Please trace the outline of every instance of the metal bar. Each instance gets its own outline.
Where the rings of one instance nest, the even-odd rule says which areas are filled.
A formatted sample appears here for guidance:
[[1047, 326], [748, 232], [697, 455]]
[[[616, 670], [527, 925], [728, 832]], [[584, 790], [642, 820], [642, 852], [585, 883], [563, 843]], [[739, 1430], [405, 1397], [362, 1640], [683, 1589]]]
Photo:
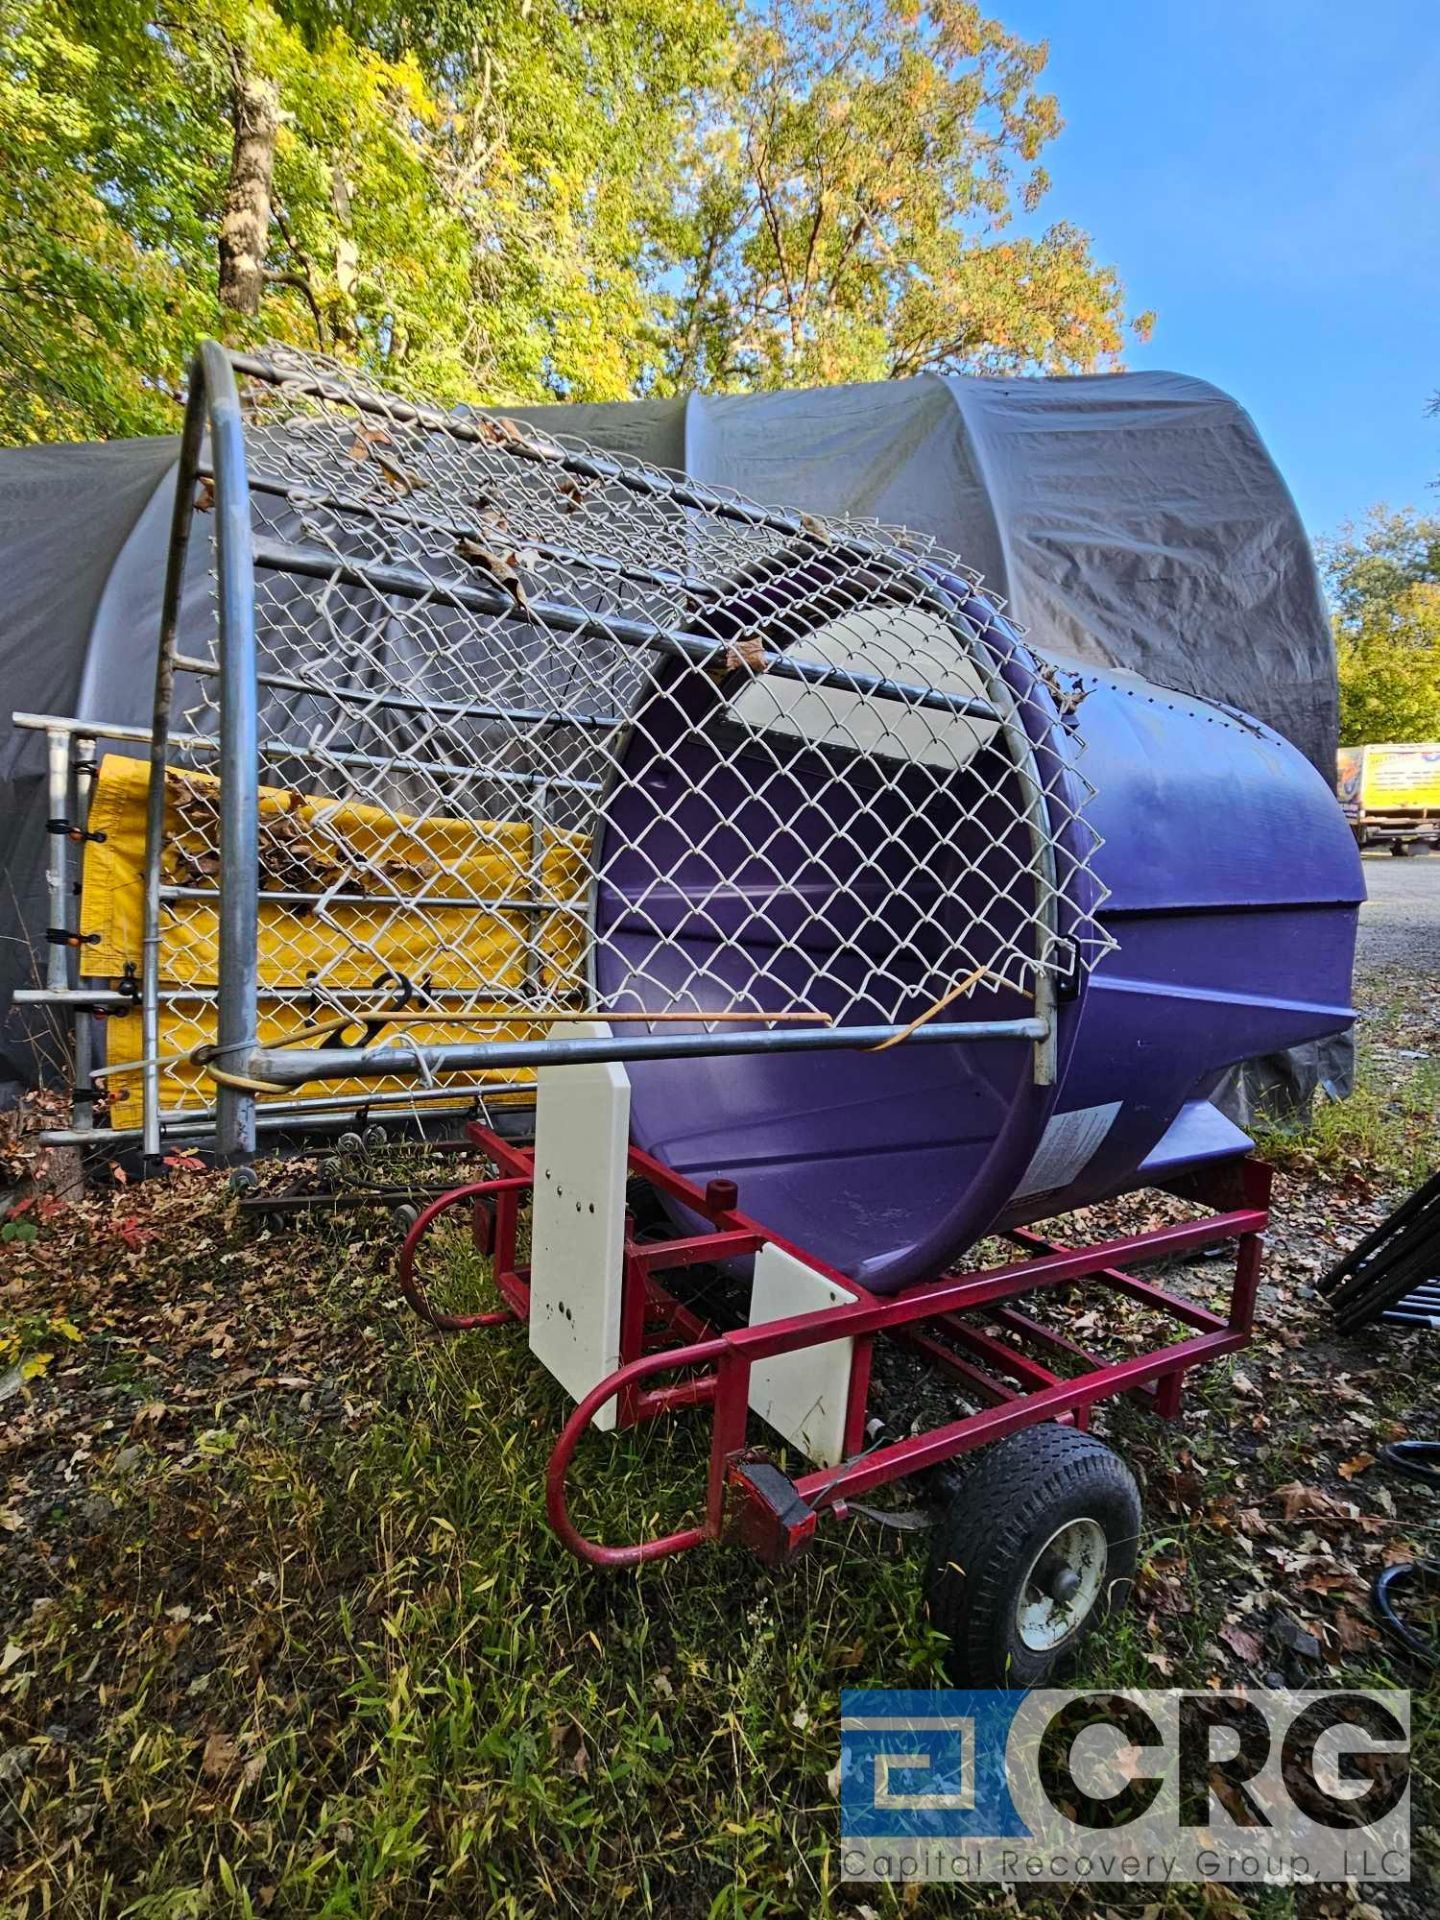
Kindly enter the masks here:
[[[195, 373], [205, 387], [215, 481], [215, 533], [218, 573], [218, 655], [221, 667], [220, 718], [220, 875], [217, 1052], [228, 1061], [239, 1061], [254, 1044], [258, 1029], [259, 748], [256, 676], [258, 664], [251, 514], [240, 398], [229, 358], [216, 343], [202, 344]], [[255, 1152], [255, 1094], [222, 1084], [217, 1094], [216, 1145], [222, 1159], [246, 1158]]]
[[719, 1230], [693, 1237], [644, 1243], [635, 1247], [631, 1257], [642, 1273], [646, 1274], [713, 1262], [755, 1253], [764, 1245], [768, 1236], [758, 1230], [738, 1230]]
[[1143, 1234], [941, 1281], [924, 1282], [884, 1298], [867, 1298], [858, 1304], [737, 1329], [722, 1336], [723, 1342], [744, 1348], [752, 1359], [769, 1359], [819, 1343], [875, 1332], [889, 1332], [899, 1326], [936, 1318], [969, 1307], [979, 1307], [1042, 1287], [1062, 1284], [1122, 1265], [1138, 1264], [1257, 1233], [1264, 1226], [1265, 1214], [1248, 1208], [1217, 1214], [1200, 1221], [1179, 1223]]
[[[528, 878], [532, 893], [538, 896], [542, 893], [545, 846], [545, 832], [549, 802], [549, 785], [541, 780], [532, 789]], [[531, 992], [538, 997], [542, 987], [543, 959], [538, 938], [541, 929], [532, 928], [527, 944], [524, 962], [526, 983]], [[582, 912], [588, 910], [590, 890], [588, 880], [580, 902]]]
[[647, 497], [673, 500], [677, 506], [701, 508], [744, 524], [769, 528], [793, 537], [804, 532], [803, 517], [753, 505], [682, 478], [651, 469], [635, 468], [593, 453], [580, 453], [545, 436], [497, 440], [485, 416], [473, 421], [404, 402], [392, 396], [379, 397], [354, 386], [326, 383], [311, 376], [290, 373], [259, 358], [236, 352], [229, 356], [234, 369], [280, 390], [299, 392], [332, 405], [352, 407], [391, 422], [411, 424], [520, 459], [621, 487]]
[[641, 1392], [636, 1395], [633, 1410], [634, 1421], [638, 1422], [657, 1417], [676, 1411], [713, 1403], [716, 1390], [716, 1378], [705, 1374], [680, 1383], [673, 1387]]
[[933, 1364], [954, 1375], [991, 1404], [1002, 1404], [1020, 1397], [1018, 1390], [995, 1378], [979, 1366], [965, 1359], [931, 1336], [908, 1327], [898, 1331], [893, 1337], [923, 1356]]
[[[1001, 1305], [991, 1309], [991, 1318], [1020, 1336], [1077, 1360], [1087, 1367], [1094, 1368], [1105, 1364], [1104, 1358], [1062, 1334], [1009, 1305]], [[1216, 1325], [1225, 1324], [1217, 1320]]]
[[142, 1081], [143, 1150], [152, 1157], [160, 1152], [160, 1069], [156, 1062], [159, 1051], [159, 1004], [161, 921], [160, 893], [166, 802], [166, 763], [170, 745], [173, 667], [195, 493], [196, 471], [205, 424], [206, 372], [201, 355], [192, 362], [176, 477], [157, 652], [151, 727], [146, 735], [137, 730], [95, 729], [106, 738], [145, 738], [150, 750], [143, 880], [141, 998], [143, 1076]]
[[[1036, 894], [1036, 915], [1053, 948], [1059, 937], [1057, 910], [1060, 893], [1045, 785], [1040, 776], [1036, 748], [1002, 668], [989, 657], [982, 637], [968, 651], [990, 694], [1023, 795], [1023, 816], [1031, 848], [1031, 865]], [[1054, 1084], [1058, 1070], [1058, 1031], [1055, 983], [1051, 972], [1055, 956], [1037, 941], [1033, 994], [1034, 1012], [1045, 1026], [1034, 1052], [1034, 1082], [1042, 1087]], [[968, 597], [973, 588], [946, 580], [941, 589], [952, 604], [948, 610], [952, 626], [968, 619], [954, 591], [957, 587]]]
[[[51, 832], [48, 865], [49, 927], [56, 936], [72, 931], [69, 843], [66, 833]], [[70, 736], [54, 728], [47, 732], [48, 805], [51, 822], [68, 820], [70, 776]], [[56, 992], [68, 989], [71, 983], [70, 949], [56, 938], [48, 942], [46, 972], [47, 991]]]
[[[74, 1095], [71, 1120], [77, 1131], [88, 1134], [94, 1127], [94, 1083], [95, 1023], [91, 1009], [77, 1002], [73, 1019], [74, 1066]], [[73, 735], [73, 758], [71, 767], [74, 795], [74, 824], [81, 837], [78, 865], [82, 887], [88, 829], [96, 770], [93, 738]], [[77, 954], [70, 978], [71, 987], [78, 991], [83, 970]], [[76, 926], [80, 926], [80, 908], [83, 902], [76, 900]]]
[[647, 1275], [645, 1282], [647, 1313], [653, 1312], [657, 1332], [681, 1333], [690, 1342], [707, 1338], [711, 1330], [707, 1323], [682, 1304], [651, 1276]]
[[[83, 1005], [99, 1009], [116, 1008], [127, 1011], [137, 1006], [136, 996], [111, 988], [83, 986], [58, 992], [43, 988], [17, 989], [11, 997], [15, 1004]], [[367, 1010], [372, 1009], [375, 989], [304, 986], [281, 987], [261, 984], [261, 1000], [279, 1002], [316, 1000], [324, 1007], [355, 999]], [[502, 1002], [529, 1010], [530, 1002], [516, 991], [486, 986], [482, 988], [428, 988], [427, 1001], [458, 1000], [465, 1004], [480, 997], [485, 1003]], [[161, 989], [159, 1003], [212, 1003], [215, 997], [215, 988], [176, 986]], [[384, 896], [367, 896], [373, 903], [390, 904]], [[557, 1013], [557, 1019], [580, 1016]], [[419, 1004], [411, 1011], [427, 1010]], [[304, 896], [312, 901], [320, 896]]]
[[[1127, 1297], [1204, 1331], [1218, 1330], [1228, 1324], [1223, 1317], [1155, 1285], [1118, 1270], [1101, 1269], [1093, 1276]], [[1067, 1252], [1072, 1250], [1062, 1243], [1053, 1242], [1030, 1230], [1021, 1228], [1005, 1236], [1015, 1243], [1044, 1255]]]
[[716, 1363], [712, 1425], [712, 1444], [707, 1488], [706, 1528], [711, 1537], [717, 1537], [723, 1527], [726, 1496], [726, 1469], [730, 1458], [744, 1449], [749, 1408], [749, 1391], [751, 1367], [749, 1356], [738, 1348], [725, 1343]]
[[949, 1336], [993, 1370], [1009, 1375], [1027, 1389], [1042, 1388], [1054, 1385], [1060, 1376], [1034, 1359], [970, 1326], [953, 1314], [946, 1314], [940, 1322]]
[[[305, 679], [268, 670], [257, 673], [257, 684], [282, 690], [404, 711], [437, 714], [452, 718], [501, 720], [528, 725], [563, 726], [610, 731], [623, 724], [623, 715], [591, 715], [504, 706], [497, 703], [459, 703]], [[177, 654], [174, 663], [176, 670], [212, 677], [220, 672], [217, 663]]]
[[[533, 1097], [535, 1088], [528, 1081], [496, 1084], [486, 1083], [439, 1088], [433, 1091], [396, 1090], [356, 1096], [330, 1096], [297, 1101], [266, 1100], [257, 1110], [257, 1129], [272, 1132], [284, 1131], [295, 1122], [314, 1119], [343, 1128], [380, 1106], [416, 1110], [405, 1117], [443, 1117], [447, 1102], [460, 1109], [473, 1100], [522, 1095]], [[171, 1139], [204, 1139], [213, 1128], [214, 1108], [176, 1109], [161, 1113], [163, 1135]], [[142, 1137], [141, 1128], [111, 1128], [81, 1133], [64, 1129], [48, 1130], [37, 1136], [43, 1144], [125, 1144]]]
[[865, 1444], [868, 1403], [871, 1380], [874, 1339], [872, 1335], [853, 1340], [847, 1407], [842, 1445], [842, 1456], [847, 1457], [860, 1451]]
[[[279, 475], [251, 472], [251, 491], [282, 497], [291, 505], [316, 507], [375, 520], [384, 525], [402, 524], [423, 532], [438, 532], [454, 538], [484, 539], [484, 530], [480, 525], [411, 512], [396, 501], [387, 500], [382, 507], [359, 496], [342, 494], [288, 480]], [[715, 582], [689, 575], [675, 569], [646, 567], [529, 535], [519, 543], [528, 551], [567, 566], [582, 567], [609, 577], [690, 595], [714, 598], [718, 592]]]
[[[155, 730], [151, 728], [15, 710], [10, 718], [16, 728], [32, 731], [60, 731], [69, 735], [149, 746], [153, 744]], [[214, 748], [216, 742], [209, 736], [187, 735], [169, 735], [170, 744], [192, 750], [202, 747]]]
[[[467, 764], [424, 760], [404, 755], [383, 757], [278, 738], [267, 738], [259, 744], [259, 752], [268, 760], [294, 759], [310, 764], [417, 772], [447, 777], [529, 787], [541, 781], [576, 792], [599, 792], [603, 783], [549, 773], [528, 774]], [[11, 715], [15, 727], [46, 732], [53, 728], [72, 734], [85, 734], [119, 742], [154, 746], [154, 729], [78, 721], [64, 717], [18, 712]], [[221, 744], [216, 736], [169, 733], [167, 727], [166, 746], [188, 752], [219, 753]]]
[[[641, 1357], [647, 1351], [648, 1293], [644, 1273], [635, 1262], [634, 1225], [633, 1217], [627, 1210], [624, 1217], [618, 1359], [620, 1363]], [[625, 1391], [616, 1401], [616, 1426], [623, 1428], [634, 1424], [637, 1418], [634, 1391]]]
[[252, 1195], [241, 1199], [238, 1204], [246, 1213], [279, 1215], [302, 1213], [332, 1214], [369, 1208], [387, 1208], [418, 1202], [427, 1203], [452, 1191], [452, 1187], [432, 1187], [359, 1188], [330, 1191]]
[[562, 775], [519, 772], [471, 763], [435, 761], [401, 753], [385, 756], [366, 754], [352, 749], [335, 749], [316, 743], [303, 743], [268, 737], [259, 744], [259, 752], [268, 761], [295, 759], [310, 765], [363, 768], [389, 772], [399, 771], [420, 773], [445, 779], [492, 783], [530, 788], [543, 779], [570, 792], [598, 792], [602, 783]]
[[[505, 897], [490, 899], [421, 894], [411, 895], [392, 893], [305, 893], [262, 889], [259, 896], [262, 904], [313, 907], [338, 905], [437, 907], [495, 912], [562, 913], [582, 914], [585, 908], [586, 896], [580, 895], [559, 899], [520, 899]], [[162, 887], [163, 900], [215, 900], [222, 897], [222, 888], [175, 885]]]
[[[381, 598], [391, 594], [450, 605], [500, 618], [517, 618], [516, 602], [505, 592], [457, 582], [443, 582], [410, 567], [379, 563], [360, 564], [339, 555], [259, 538], [254, 543], [255, 564], [263, 568], [361, 587]], [[604, 638], [628, 646], [679, 656], [705, 668], [727, 663], [729, 643], [702, 638], [646, 620], [615, 614], [600, 615], [560, 603], [531, 599], [525, 617], [549, 629], [578, 636]], [[987, 701], [902, 682], [850, 668], [839, 668], [766, 651], [760, 673], [830, 689], [892, 699], [907, 706], [1003, 724], [1003, 715]]]
[[[254, 1050], [241, 1070], [259, 1079], [295, 1086], [317, 1079], [380, 1077], [431, 1072], [636, 1060], [693, 1058], [723, 1055], [871, 1048], [906, 1031], [896, 1025], [844, 1028], [812, 1028], [732, 1034], [667, 1035], [638, 1038], [601, 1037], [581, 1039], [360, 1049]], [[964, 1024], [932, 1023], [907, 1035], [905, 1045], [1030, 1040], [1043, 1037], [1039, 1020], [1026, 1018]]]
[[1025, 1427], [1066, 1412], [1080, 1413], [1095, 1403], [1141, 1383], [1241, 1349], [1246, 1343], [1244, 1334], [1227, 1332], [1198, 1335], [1178, 1344], [1117, 1363], [1102, 1370], [1057, 1383], [1004, 1406], [987, 1409], [924, 1434], [889, 1444], [840, 1469], [824, 1469], [799, 1477], [794, 1484], [800, 1497], [817, 1506], [825, 1506], [920, 1471]]

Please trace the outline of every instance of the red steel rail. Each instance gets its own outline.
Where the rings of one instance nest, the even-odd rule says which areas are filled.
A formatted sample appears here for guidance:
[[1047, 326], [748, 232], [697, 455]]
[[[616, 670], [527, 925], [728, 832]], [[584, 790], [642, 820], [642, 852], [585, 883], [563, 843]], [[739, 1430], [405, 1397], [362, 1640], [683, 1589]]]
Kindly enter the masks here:
[[[843, 1515], [848, 1499], [939, 1464], [1030, 1424], [1050, 1420], [1085, 1422], [1097, 1401], [1129, 1392], [1170, 1418], [1189, 1368], [1241, 1349], [1250, 1337], [1268, 1209], [1271, 1170], [1260, 1162], [1228, 1163], [1198, 1183], [1227, 1204], [1205, 1217], [1083, 1247], [1060, 1246], [1025, 1228], [1009, 1235], [1027, 1256], [998, 1267], [940, 1276], [883, 1299], [742, 1215], [733, 1183], [716, 1179], [704, 1189], [635, 1149], [630, 1168], [706, 1222], [707, 1232], [642, 1243], [625, 1234], [620, 1366], [580, 1400], [563, 1426], [548, 1466], [545, 1500], [550, 1524], [572, 1553], [599, 1566], [621, 1567], [665, 1557], [718, 1537], [731, 1525], [770, 1559], [803, 1547], [822, 1511]], [[473, 1124], [470, 1136], [499, 1169], [498, 1178], [469, 1184], [430, 1204], [407, 1235], [400, 1262], [400, 1286], [415, 1311], [441, 1331], [463, 1331], [527, 1318], [529, 1270], [514, 1265], [519, 1206], [533, 1179], [533, 1154]], [[579, 1531], [569, 1513], [566, 1480], [576, 1449], [595, 1414], [613, 1400], [622, 1426], [694, 1406], [711, 1409], [711, 1440], [704, 1514], [697, 1523], [660, 1537], [618, 1544], [592, 1541]], [[842, 1462], [785, 1480], [747, 1447], [750, 1372], [754, 1363], [847, 1338], [854, 1343]], [[787, 1319], [715, 1332], [661, 1287], [655, 1276], [667, 1270], [754, 1254], [765, 1243], [779, 1245], [844, 1288], [851, 1302]], [[896, 1338], [986, 1402], [979, 1410], [920, 1434], [864, 1450], [872, 1342], [877, 1336]], [[1110, 1362], [1009, 1304], [1022, 1296], [1082, 1281], [1128, 1298], [1181, 1325], [1185, 1339]], [[490, 1253], [504, 1308], [456, 1316], [436, 1310], [416, 1272], [416, 1250], [441, 1214], [469, 1203], [478, 1244]], [[1130, 1268], [1229, 1242], [1237, 1244], [1229, 1310], [1223, 1317], [1132, 1274]], [[961, 1318], [977, 1308], [1006, 1338]], [[1049, 1361], [1078, 1363], [1080, 1371], [1063, 1377]], [[665, 1373], [682, 1376], [666, 1387], [653, 1384]]]

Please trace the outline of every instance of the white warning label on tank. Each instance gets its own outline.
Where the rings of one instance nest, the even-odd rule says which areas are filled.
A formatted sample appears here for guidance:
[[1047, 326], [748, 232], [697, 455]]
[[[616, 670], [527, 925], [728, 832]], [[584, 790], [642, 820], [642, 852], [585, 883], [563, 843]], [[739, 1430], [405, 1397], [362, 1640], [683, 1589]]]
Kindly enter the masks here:
[[1014, 1197], [1019, 1198], [1067, 1187], [1080, 1173], [1103, 1142], [1120, 1110], [1119, 1101], [1052, 1115]]

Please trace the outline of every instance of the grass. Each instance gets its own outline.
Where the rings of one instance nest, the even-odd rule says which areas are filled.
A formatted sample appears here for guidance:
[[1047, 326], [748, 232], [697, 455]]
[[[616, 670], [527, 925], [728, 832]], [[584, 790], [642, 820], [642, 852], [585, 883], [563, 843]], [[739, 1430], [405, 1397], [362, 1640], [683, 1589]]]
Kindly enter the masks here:
[[[319, 1432], [288, 1433], [248, 1416], [204, 1429], [178, 1462], [151, 1449], [94, 1480], [113, 1503], [103, 1559], [45, 1608], [7, 1685], [9, 1713], [41, 1737], [41, 1755], [18, 1796], [28, 1859], [18, 1883], [76, 1914], [401, 1914], [435, 1909], [521, 1915], [559, 1912], [835, 1912], [831, 1787], [839, 1685], [936, 1681], [938, 1644], [915, 1620], [911, 1569], [890, 1541], [840, 1529], [791, 1574], [775, 1579], [744, 1556], [712, 1549], [630, 1576], [597, 1577], [576, 1566], [543, 1523], [543, 1469], [564, 1402], [510, 1332], [450, 1348], [420, 1341], [396, 1362], [385, 1405]], [[693, 1433], [649, 1431], [588, 1452], [588, 1523], [623, 1536], [687, 1501], [701, 1463]], [[79, 1763], [71, 1729], [44, 1735], [78, 1713], [104, 1722]]]
[[[207, 1175], [62, 1211], [16, 1245], [0, 1289], [0, 1356], [51, 1356], [6, 1404], [9, 1493], [0, 1514], [0, 1910], [3, 1920], [237, 1920], [435, 1915], [661, 1915], [681, 1920], [959, 1913], [1221, 1915], [1243, 1908], [1272, 1920], [1349, 1911], [1344, 1894], [1064, 1889], [1022, 1896], [841, 1886], [834, 1784], [841, 1687], [942, 1685], [941, 1646], [918, 1606], [924, 1544], [861, 1520], [824, 1527], [812, 1555], [782, 1573], [718, 1546], [628, 1574], [597, 1574], [568, 1557], [544, 1523], [543, 1471], [567, 1403], [512, 1329], [440, 1342], [397, 1307], [386, 1238], [365, 1239], [353, 1218], [256, 1238]], [[1278, 1602], [1322, 1626], [1334, 1613], [1267, 1560], [1338, 1566], [1348, 1548], [1311, 1515], [1286, 1528], [1270, 1503], [1280, 1482], [1332, 1476], [1356, 1442], [1336, 1431], [1335, 1368], [1384, 1373], [1386, 1418], [1434, 1405], [1440, 1362], [1414, 1345], [1333, 1354], [1313, 1308], [1313, 1352], [1279, 1343], [1243, 1358], [1265, 1391], [1220, 1369], [1193, 1383], [1187, 1418], [1171, 1429], [1126, 1404], [1101, 1423], [1148, 1483], [1139, 1604], [1088, 1652], [1081, 1678], [1106, 1685], [1212, 1684], [1236, 1678], [1221, 1629]], [[705, 1422], [693, 1416], [581, 1446], [574, 1511], [588, 1533], [626, 1539], [676, 1524], [703, 1484]], [[1420, 1094], [1366, 1078], [1365, 1107], [1292, 1140], [1291, 1193], [1331, 1196], [1306, 1206], [1346, 1214], [1356, 1178], [1383, 1185], [1400, 1177]], [[1308, 1676], [1310, 1683], [1405, 1684], [1411, 1678], [1374, 1643]], [[1440, 1702], [1423, 1689], [1416, 1704], [1423, 1806], [1435, 1806]], [[478, 1299], [484, 1267], [455, 1234], [445, 1264], [448, 1303]], [[1408, 1518], [1366, 1520], [1365, 1554], [1395, 1551], [1425, 1495], [1407, 1495]], [[1304, 1216], [1282, 1218], [1271, 1263], [1282, 1278]], [[1248, 1541], [1239, 1522], [1260, 1510], [1265, 1530]]]
[[1309, 1120], [1302, 1126], [1262, 1121], [1257, 1138], [1258, 1151], [1280, 1169], [1337, 1177], [1353, 1172], [1407, 1190], [1436, 1171], [1437, 1118], [1440, 1114], [1440, 1013], [1435, 982], [1393, 971], [1370, 983], [1359, 1029], [1354, 1090], [1348, 1098], [1334, 1101], [1319, 1091]]

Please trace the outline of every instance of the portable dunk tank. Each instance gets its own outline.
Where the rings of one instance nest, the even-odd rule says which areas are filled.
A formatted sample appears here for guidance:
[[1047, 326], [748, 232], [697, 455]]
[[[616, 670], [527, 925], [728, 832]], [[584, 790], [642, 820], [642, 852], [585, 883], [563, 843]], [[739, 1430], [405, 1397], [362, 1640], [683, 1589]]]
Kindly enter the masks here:
[[[1300, 754], [1254, 720], [1118, 673], [1067, 670], [1023, 637], [962, 565], [903, 533], [778, 510], [476, 412], [443, 413], [372, 389], [333, 365], [283, 350], [248, 357], [204, 348], [192, 376], [152, 729], [140, 762], [98, 762], [88, 820], [128, 783], [145, 801], [138, 953], [124, 980], [111, 928], [100, 978], [83, 875], [66, 1007], [139, 1006], [124, 1060], [86, 1058], [97, 1082], [132, 1076], [150, 1152], [165, 1144], [167, 1071], [214, 1085], [203, 1121], [224, 1158], [245, 1159], [261, 1124], [380, 1089], [397, 1102], [479, 1102], [471, 1133], [496, 1173], [426, 1212], [405, 1247], [405, 1289], [438, 1326], [526, 1317], [535, 1350], [580, 1401], [556, 1452], [551, 1515], [575, 1549], [597, 1559], [653, 1557], [714, 1535], [735, 1511], [767, 1551], [786, 1552], [853, 1494], [1008, 1435], [1007, 1501], [1044, 1530], [1075, 1450], [1101, 1504], [1005, 1548], [1019, 1569], [1003, 1661], [938, 1575], [942, 1618], [992, 1649], [967, 1670], [1042, 1673], [1124, 1577], [1133, 1483], [1081, 1429], [1095, 1400], [1130, 1390], [1171, 1413], [1186, 1368], [1244, 1343], [1253, 1306], [1265, 1181], [1242, 1161], [1251, 1144], [1208, 1100], [1228, 1065], [1345, 1027], [1361, 867], [1334, 797]], [[564, 1469], [583, 1429], [687, 1407], [713, 1410], [712, 1482], [699, 1528], [617, 1549], [582, 1540], [565, 1511]], [[1111, 1364], [1009, 1304], [1017, 1295], [1084, 1277], [1181, 1320], [1185, 1339]], [[920, 1439], [864, 1450], [871, 1345], [882, 1333], [903, 1339], [981, 1406]], [[1042, 1243], [1027, 1224], [1139, 1186], [1162, 1186], [1216, 1208], [1207, 1218], [1077, 1251]], [[487, 1316], [449, 1317], [430, 1306], [415, 1256], [436, 1218], [467, 1205], [502, 1300]], [[1241, 1247], [1230, 1311], [1218, 1315], [1132, 1276], [1131, 1266], [1229, 1240]], [[716, 1332], [656, 1277], [706, 1262], [752, 1283], [749, 1325]], [[539, 1080], [535, 1151], [502, 1140], [486, 1099]], [[791, 1481], [747, 1443], [752, 1414], [819, 1469]], [[669, 1234], [635, 1238], [625, 1180], [639, 1175], [667, 1210]], [[1025, 1258], [966, 1275], [954, 1263], [987, 1233], [1009, 1234]], [[532, 1255], [516, 1264], [518, 1222], [529, 1206]]]

